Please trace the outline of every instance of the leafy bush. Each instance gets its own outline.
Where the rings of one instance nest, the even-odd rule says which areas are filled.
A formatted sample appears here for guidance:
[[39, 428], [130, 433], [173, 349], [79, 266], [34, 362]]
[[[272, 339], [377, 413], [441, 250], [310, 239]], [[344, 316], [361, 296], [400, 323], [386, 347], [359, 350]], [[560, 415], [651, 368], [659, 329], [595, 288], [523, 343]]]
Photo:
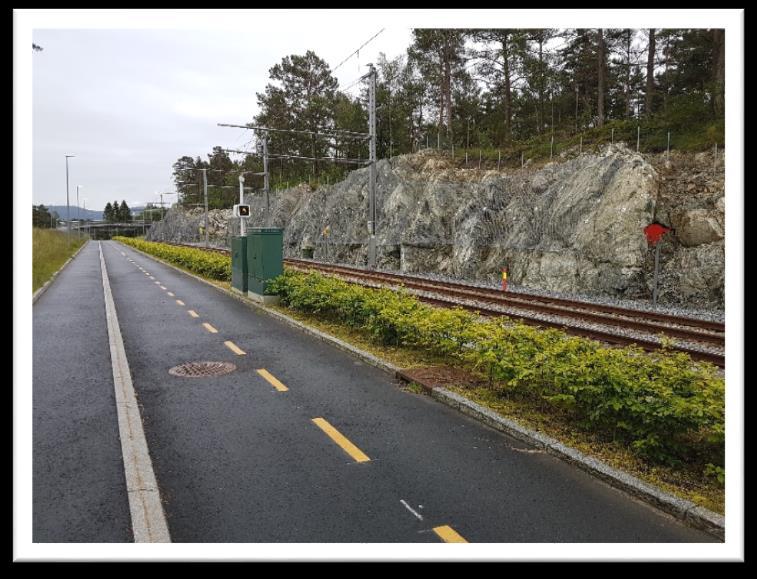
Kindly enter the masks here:
[[496, 387], [501, 394], [519, 396], [565, 412], [581, 426], [599, 434], [628, 443], [634, 452], [654, 461], [670, 464], [688, 460], [711, 464], [710, 471], [719, 473], [724, 463], [724, 382], [711, 364], [692, 361], [687, 354], [667, 351], [649, 354], [636, 347], [612, 348], [553, 329], [539, 329], [503, 318], [481, 321], [473, 314], [464, 310], [435, 308], [424, 304], [403, 290], [373, 289], [317, 274], [288, 271], [271, 282], [268, 289], [280, 295], [283, 304], [297, 310], [318, 314], [366, 331], [380, 343], [409, 346], [452, 358], [496, 381]]
[[163, 243], [146, 241], [141, 239], [122, 237], [114, 237], [113, 239], [120, 242], [185, 268], [204, 277], [222, 281], [231, 281], [231, 258], [218, 253], [193, 248], [179, 247]]

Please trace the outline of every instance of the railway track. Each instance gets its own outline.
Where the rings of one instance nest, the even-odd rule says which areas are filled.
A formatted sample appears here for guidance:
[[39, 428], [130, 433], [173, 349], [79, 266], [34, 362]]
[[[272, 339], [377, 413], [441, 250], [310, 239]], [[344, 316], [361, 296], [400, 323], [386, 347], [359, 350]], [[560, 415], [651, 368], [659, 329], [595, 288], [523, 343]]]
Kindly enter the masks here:
[[[398, 287], [402, 286], [410, 290], [422, 301], [445, 307], [457, 306], [489, 316], [508, 316], [530, 325], [557, 328], [573, 334], [621, 346], [635, 344], [649, 352], [661, 349], [660, 335], [674, 339], [671, 348], [688, 353], [693, 359], [708, 361], [722, 368], [725, 364], [724, 356], [725, 326], [720, 322], [583, 301], [518, 292], [508, 293], [492, 288], [479, 287], [459, 282], [432, 280], [418, 276], [362, 269], [357, 267], [321, 263], [316, 261], [290, 258], [284, 260], [286, 267], [303, 271], [313, 270], [349, 279], [365, 285]], [[228, 250], [212, 247], [210, 250], [229, 255]]]

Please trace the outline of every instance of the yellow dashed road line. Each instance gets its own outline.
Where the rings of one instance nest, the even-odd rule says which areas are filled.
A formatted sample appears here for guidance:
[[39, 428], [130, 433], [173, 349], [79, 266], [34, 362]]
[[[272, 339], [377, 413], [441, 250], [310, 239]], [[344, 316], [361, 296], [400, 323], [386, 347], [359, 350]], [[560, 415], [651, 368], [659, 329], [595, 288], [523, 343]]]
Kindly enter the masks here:
[[181, 306], [185, 306], [185, 303], [181, 300], [177, 299], [176, 302], [177, 304]]
[[159, 286], [162, 290], [167, 291], [167, 288], [165, 286], [161, 285]]
[[210, 324], [206, 322], [202, 324], [210, 333], [218, 333], [218, 331]]
[[367, 462], [371, 459], [366, 455], [323, 418], [315, 418], [311, 420], [322, 430], [339, 446], [357, 462]]
[[197, 318], [200, 316], [193, 310], [188, 310], [189, 315], [193, 317], [193, 318]]
[[243, 351], [231, 341], [225, 341], [224, 344], [232, 351], [238, 355], [244, 355], [247, 354]]
[[171, 292], [167, 292], [167, 295], [171, 297], [175, 297], [175, 294]]
[[450, 527], [446, 525], [444, 526], [435, 527], [433, 530], [444, 542], [449, 543], [468, 543], [465, 539]]
[[288, 391], [288, 388], [265, 369], [258, 369], [257, 373], [272, 385], [277, 390], [281, 392]]

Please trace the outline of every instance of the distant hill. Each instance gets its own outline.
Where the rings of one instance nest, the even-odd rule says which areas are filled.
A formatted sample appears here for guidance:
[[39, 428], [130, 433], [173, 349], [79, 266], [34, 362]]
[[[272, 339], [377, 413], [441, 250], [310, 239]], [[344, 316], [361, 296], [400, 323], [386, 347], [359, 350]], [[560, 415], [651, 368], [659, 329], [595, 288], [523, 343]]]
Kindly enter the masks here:
[[[97, 220], [101, 220], [103, 215], [103, 211], [97, 211], [88, 209], [80, 208], [78, 214], [76, 205], [70, 205], [70, 215], [72, 220], [77, 219], [77, 216], [82, 219]], [[49, 211], [56, 212], [60, 219], [66, 219], [67, 213], [67, 208], [65, 205], [61, 206], [49, 206], [45, 205]]]
[[[103, 211], [97, 211], [88, 209], [80, 208], [78, 215], [77, 212], [77, 207], [71, 204], [70, 209], [71, 220], [77, 219], [77, 215], [83, 220], [85, 219], [92, 220], [103, 220]], [[49, 206], [45, 205], [49, 211], [57, 212], [60, 219], [65, 220], [66, 218], [66, 206]], [[133, 216], [139, 214], [144, 210], [144, 206], [139, 206], [135, 207], [129, 207]]]

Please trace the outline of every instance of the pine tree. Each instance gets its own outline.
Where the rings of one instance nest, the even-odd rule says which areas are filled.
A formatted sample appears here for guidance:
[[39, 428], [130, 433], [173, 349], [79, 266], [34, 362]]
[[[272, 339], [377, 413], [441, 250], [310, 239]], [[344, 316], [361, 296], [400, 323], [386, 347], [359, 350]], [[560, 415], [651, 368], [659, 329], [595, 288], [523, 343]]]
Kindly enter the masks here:
[[122, 200], [118, 212], [119, 216], [118, 221], [121, 222], [131, 222], [132, 218], [130, 209], [124, 200]]
[[[332, 76], [329, 65], [312, 51], [307, 51], [305, 55], [289, 55], [269, 70], [270, 79], [274, 82], [267, 85], [264, 93], [257, 93], [258, 104], [261, 111], [255, 118], [255, 124], [273, 128], [315, 131], [334, 128], [334, 110], [338, 80]], [[287, 150], [290, 154], [311, 157], [327, 156], [333, 140], [325, 136], [274, 133], [269, 136], [269, 150]], [[312, 165], [314, 173], [318, 175], [319, 165], [315, 160]]]
[[453, 78], [461, 72], [464, 59], [465, 31], [453, 29], [413, 29], [413, 43], [408, 49], [409, 58], [419, 69], [422, 75], [431, 86], [432, 90], [427, 93], [436, 108], [438, 115], [438, 142], [441, 136], [445, 132], [445, 140], [448, 144], [453, 137], [452, 130], [452, 107]]

